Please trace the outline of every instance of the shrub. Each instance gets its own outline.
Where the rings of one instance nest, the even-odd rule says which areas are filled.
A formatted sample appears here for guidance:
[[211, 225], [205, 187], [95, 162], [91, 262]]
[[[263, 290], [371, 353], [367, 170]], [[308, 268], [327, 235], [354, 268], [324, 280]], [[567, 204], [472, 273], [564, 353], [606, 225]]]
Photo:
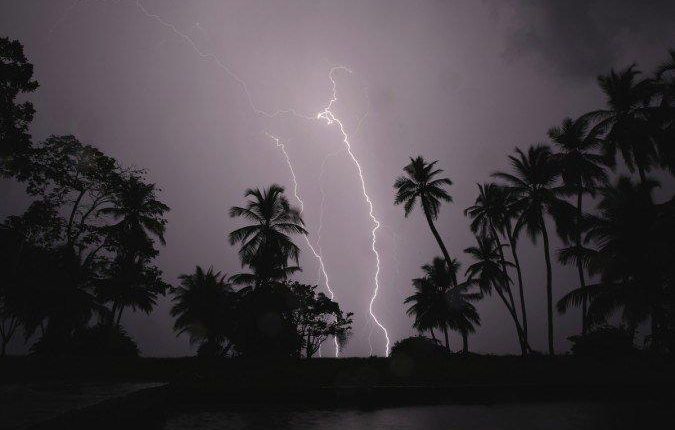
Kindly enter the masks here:
[[594, 329], [583, 335], [572, 336], [568, 339], [573, 343], [571, 350], [574, 355], [594, 357], [603, 356], [622, 356], [633, 353], [636, 349], [633, 343], [634, 334], [623, 327], [617, 327], [605, 325]]

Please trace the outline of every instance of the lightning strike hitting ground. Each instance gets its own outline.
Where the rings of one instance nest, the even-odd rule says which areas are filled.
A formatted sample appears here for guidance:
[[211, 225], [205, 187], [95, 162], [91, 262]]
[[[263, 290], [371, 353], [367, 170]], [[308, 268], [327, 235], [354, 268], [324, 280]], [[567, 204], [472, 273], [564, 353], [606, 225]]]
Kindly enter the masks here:
[[[201, 50], [190, 36], [178, 30], [176, 26], [164, 20], [160, 16], [150, 12], [142, 5], [140, 0], [136, 0], [135, 5], [140, 12], [147, 17], [156, 21], [182, 39], [203, 59], [212, 61], [241, 86], [251, 110], [257, 115], [268, 118], [275, 118], [283, 115], [287, 115], [306, 120], [313, 121], [319, 119], [324, 119], [328, 125], [336, 123], [342, 135], [342, 139], [348, 153], [356, 167], [361, 183], [362, 193], [369, 207], [369, 216], [373, 223], [371, 248], [376, 260], [376, 269], [374, 277], [375, 288], [371, 297], [368, 308], [371, 318], [383, 332], [386, 340], [385, 353], [388, 357], [390, 340], [386, 328], [380, 323], [373, 310], [373, 306], [379, 291], [380, 256], [377, 247], [377, 232], [381, 224], [374, 214], [374, 208], [370, 197], [367, 192], [362, 168], [357, 158], [352, 151], [349, 136], [343, 124], [331, 111], [333, 104], [337, 101], [334, 74], [337, 70], [352, 71], [342, 66], [330, 68], [329, 76], [332, 86], [332, 97], [327, 106], [316, 116], [303, 115], [292, 109], [277, 110], [271, 113], [258, 108], [254, 102], [246, 82], [242, 79], [214, 55]], [[281, 148], [291, 171], [295, 187], [295, 195], [302, 207], [303, 203], [297, 192], [297, 184], [292, 164], [282, 144], [276, 139], [277, 146]], [[308, 245], [320, 263], [331, 298], [334, 296], [332, 291], [328, 286], [328, 281], [321, 256], [315, 250], [306, 237]], [[73, 8], [79, 3], [75, 1], [69, 9]], [[336, 348], [336, 353], [340, 352]]]
[[377, 232], [381, 224], [374, 214], [374, 207], [371, 199], [367, 192], [364, 178], [362, 168], [357, 158], [352, 151], [349, 136], [341, 120], [337, 118], [331, 110], [334, 104], [337, 100], [337, 95], [336, 84], [334, 75], [336, 71], [341, 70], [351, 73], [351, 70], [343, 66], [338, 66], [330, 69], [329, 76], [332, 86], [332, 97], [327, 106], [321, 112], [317, 114], [317, 119], [324, 119], [328, 125], [337, 124], [342, 136], [346, 149], [357, 169], [361, 184], [362, 193], [369, 207], [369, 214], [374, 226], [371, 232], [372, 237], [371, 248], [376, 260], [376, 269], [374, 277], [375, 287], [369, 303], [369, 312], [372, 319], [383, 332], [386, 340], [385, 349], [385, 356], [389, 356], [389, 347], [390, 341], [387, 329], [380, 323], [373, 310], [373, 306], [378, 294], [379, 290], [380, 256], [376, 246], [377, 240]]
[[[277, 137], [265, 132], [266, 135], [275, 142], [276, 147], [280, 149], [284, 156], [290, 171], [293, 184], [293, 189], [294, 195], [300, 206], [300, 215], [304, 210], [304, 202], [298, 192], [298, 183], [290, 157], [287, 152], [283, 143], [281, 143], [280, 138]], [[326, 289], [327, 289], [332, 300], [334, 300], [334, 293], [330, 286], [330, 282], [326, 271], [322, 255], [315, 250], [309, 239], [308, 235], [304, 235], [305, 240], [307, 245], [319, 263], [320, 268], [324, 278]], [[339, 357], [339, 344], [337, 338], [334, 337], [335, 357]]]

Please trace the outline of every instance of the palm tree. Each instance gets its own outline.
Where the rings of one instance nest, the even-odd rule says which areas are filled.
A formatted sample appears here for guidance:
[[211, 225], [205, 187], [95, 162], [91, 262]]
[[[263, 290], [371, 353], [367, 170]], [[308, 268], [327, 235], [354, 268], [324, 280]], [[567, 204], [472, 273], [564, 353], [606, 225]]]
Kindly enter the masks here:
[[118, 221], [105, 229], [109, 232], [106, 243], [118, 253], [111, 267], [109, 276], [100, 283], [99, 298], [104, 302], [112, 303], [110, 323], [118, 326], [125, 308], [130, 307], [135, 311], [140, 310], [149, 313], [155, 305], [158, 294], [164, 294], [166, 286], [160, 278], [161, 274], [155, 267], [146, 267], [158, 251], [154, 247], [154, 237], [163, 245], [167, 244], [164, 237], [167, 222], [164, 215], [170, 208], [156, 198], [156, 184], [147, 184], [134, 173], [120, 182], [114, 195], [112, 206], [101, 209], [100, 213], [107, 215]]
[[[516, 238], [513, 232], [513, 219], [516, 215], [513, 210], [513, 193], [494, 183], [488, 183], [484, 185], [478, 184], [479, 194], [474, 204], [465, 210], [465, 215], [472, 217], [471, 230], [474, 234], [491, 236], [497, 243], [500, 256], [503, 263], [502, 268], [506, 271], [505, 259], [500, 241], [498, 232], [506, 236], [516, 269], [519, 291], [522, 322], [523, 343], [528, 344], [527, 314], [526, 310], [522, 274], [516, 247]], [[515, 309], [515, 305], [509, 284], [505, 288], [511, 302], [511, 306]]]
[[557, 190], [553, 187], [558, 175], [558, 170], [553, 162], [550, 149], [544, 145], [530, 146], [526, 154], [516, 147], [516, 156], [509, 156], [515, 174], [499, 172], [492, 175], [507, 182], [506, 188], [514, 194], [513, 206], [519, 215], [514, 232], [516, 236], [524, 227], [533, 241], [541, 234], [544, 244], [544, 254], [546, 265], [547, 316], [548, 322], [548, 353], [554, 356], [553, 333], [552, 288], [552, 271], [549, 238], [544, 218], [545, 211], [557, 218], [559, 210], [564, 206], [564, 202], [557, 198]]
[[456, 282], [456, 278], [455, 274], [458, 266], [457, 262], [453, 260], [453, 265], [449, 268], [446, 262], [443, 258], [435, 257], [431, 264], [426, 264], [421, 267], [426, 276], [421, 278], [417, 278], [412, 281], [416, 291], [414, 295], [407, 298], [403, 303], [415, 303], [408, 311], [408, 315], [414, 315], [421, 320], [415, 327], [419, 329], [431, 327], [433, 338], [433, 328], [439, 328], [443, 331], [446, 348], [449, 348], [449, 341], [447, 319], [447, 309], [445, 297], [446, 294]]
[[[230, 217], [241, 217], [253, 223], [232, 231], [229, 235], [230, 244], [242, 243], [239, 252], [242, 264], [250, 267], [254, 272], [253, 276], [257, 287], [273, 279], [285, 279], [288, 274], [298, 271], [299, 248], [288, 235], [295, 234], [307, 234], [299, 210], [291, 206], [283, 194], [284, 188], [274, 183], [269, 188], [262, 191], [258, 188], [246, 190], [244, 197], [251, 197], [245, 207], [234, 206], [230, 210]], [[295, 262], [296, 266], [288, 266], [289, 259]], [[241, 278], [250, 279], [250, 275], [243, 274]]]
[[611, 70], [609, 74], [598, 76], [599, 85], [606, 96], [607, 108], [593, 111], [583, 116], [586, 119], [598, 121], [591, 131], [591, 135], [599, 135], [604, 133], [603, 142], [603, 149], [608, 162], [613, 167], [615, 162], [616, 152], [620, 153], [629, 170], [633, 172], [637, 169], [642, 182], [646, 182], [646, 174], [656, 159], [656, 152], [650, 132], [649, 120], [648, 116], [651, 110], [648, 104], [650, 100], [654, 95], [655, 87], [651, 79], [639, 79], [640, 71], [636, 70], [636, 65], [632, 65], [618, 72]]
[[428, 330], [435, 342], [436, 340], [434, 330], [442, 325], [441, 316], [437, 309], [439, 298], [438, 292], [435, 286], [425, 278], [417, 278], [412, 281], [415, 292], [404, 300], [404, 304], [412, 304], [407, 311], [407, 315], [414, 318], [413, 327], [422, 333]]
[[438, 232], [435, 227], [434, 222], [438, 215], [441, 201], [452, 202], [452, 198], [443, 187], [452, 185], [452, 181], [447, 178], [436, 178], [443, 171], [435, 168], [437, 161], [427, 163], [422, 156], [410, 159], [410, 163], [403, 168], [406, 175], [396, 179], [394, 186], [396, 190], [395, 205], [404, 204], [405, 217], [409, 215], [419, 200], [427, 221], [449, 267], [452, 266], [452, 260]]
[[669, 50], [669, 59], [657, 68], [655, 81], [660, 103], [653, 111], [652, 119], [655, 125], [656, 135], [656, 144], [659, 154], [659, 161], [662, 167], [669, 169], [671, 173], [675, 173], [675, 150], [672, 144], [675, 139], [675, 50]]
[[147, 265], [147, 258], [130, 262], [118, 257], [113, 263], [105, 279], [100, 282], [100, 287], [97, 296], [102, 303], [112, 303], [110, 322], [119, 327], [123, 312], [126, 308], [130, 308], [135, 312], [140, 310], [148, 314], [154, 309], [158, 296], [164, 294], [168, 286], [161, 278], [161, 271], [155, 267]]
[[[560, 170], [562, 180], [567, 193], [575, 195], [577, 202], [575, 218], [572, 224], [574, 248], [575, 252], [582, 252], [583, 195], [587, 193], [594, 197], [597, 187], [607, 182], [607, 174], [603, 157], [592, 152], [601, 142], [594, 134], [588, 132], [589, 124], [586, 118], [582, 117], [576, 120], [565, 118], [561, 126], [552, 128], [548, 132], [548, 136], [560, 151], [554, 155], [554, 160]], [[576, 263], [581, 288], [586, 285], [582, 259], [576, 258]], [[586, 314], [588, 305], [584, 299], [582, 306], [582, 335], [587, 329]]]
[[475, 332], [475, 327], [480, 324], [480, 317], [476, 308], [471, 302], [482, 299], [483, 294], [468, 292], [472, 285], [471, 283], [462, 283], [446, 292], [445, 298], [448, 311], [446, 321], [449, 328], [459, 332], [462, 336], [463, 344], [462, 350], [465, 355], [469, 352], [468, 341], [468, 335]]
[[412, 303], [406, 314], [416, 317], [413, 326], [421, 331], [430, 330], [434, 339], [433, 328], [441, 328], [444, 334], [445, 345], [449, 350], [449, 343], [448, 328], [458, 331], [463, 335], [464, 350], [468, 351], [468, 333], [475, 333], [475, 325], [480, 324], [480, 319], [475, 308], [470, 302], [479, 299], [481, 295], [467, 292], [469, 285], [463, 284], [456, 286], [459, 263], [453, 259], [452, 266], [448, 267], [444, 258], [436, 257], [431, 264], [426, 264], [421, 267], [425, 275], [412, 281], [415, 289], [414, 294], [405, 299], [404, 304]]
[[188, 332], [191, 343], [200, 342], [200, 353], [208, 355], [223, 355], [227, 353], [230, 347], [230, 342], [224, 348], [222, 344], [230, 339], [233, 327], [232, 314], [233, 304], [236, 298], [231, 286], [224, 281], [225, 276], [221, 276], [220, 272], [214, 272], [212, 267], [205, 271], [198, 265], [194, 273], [179, 275], [180, 286], [172, 289], [174, 304], [171, 309], [171, 316], [176, 318], [174, 329], [178, 335]]
[[115, 195], [113, 206], [100, 210], [102, 214], [111, 216], [119, 221], [110, 228], [116, 235], [124, 238], [124, 242], [129, 245], [132, 260], [140, 252], [148, 252], [152, 247], [152, 236], [156, 237], [162, 245], [166, 244], [164, 236], [166, 225], [164, 214], [169, 211], [169, 207], [157, 199], [155, 184], [145, 184], [140, 177], [132, 175], [121, 183]]
[[598, 206], [600, 214], [591, 218], [588, 239], [597, 244], [597, 249], [588, 259], [589, 266], [600, 278], [598, 283], [579, 288], [569, 293], [558, 302], [558, 310], [563, 313], [571, 306], [578, 306], [586, 296], [590, 301], [588, 315], [590, 325], [602, 322], [617, 310], [622, 310], [623, 318], [632, 329], [650, 317], [652, 345], [658, 347], [669, 342], [672, 335], [666, 334], [668, 309], [673, 304], [672, 293], [669, 289], [675, 276], [673, 264], [675, 253], [672, 245], [675, 241], [675, 198], [659, 205], [652, 203], [651, 190], [656, 186], [653, 181], [635, 185], [627, 177], [621, 177], [615, 186], [604, 187], [601, 191], [602, 199]]
[[494, 290], [503, 302], [514, 322], [522, 355], [525, 356], [529, 348], [526, 341], [524, 334], [515, 309], [505, 295], [505, 291], [508, 287], [510, 281], [508, 276], [508, 272], [504, 270], [504, 266], [510, 266], [511, 262], [505, 262], [502, 258], [502, 254], [498, 248], [500, 247], [499, 243], [490, 236], [480, 235], [476, 237], [476, 245], [465, 249], [464, 252], [470, 255], [474, 261], [466, 270], [467, 284], [477, 285], [483, 294], [491, 295]]

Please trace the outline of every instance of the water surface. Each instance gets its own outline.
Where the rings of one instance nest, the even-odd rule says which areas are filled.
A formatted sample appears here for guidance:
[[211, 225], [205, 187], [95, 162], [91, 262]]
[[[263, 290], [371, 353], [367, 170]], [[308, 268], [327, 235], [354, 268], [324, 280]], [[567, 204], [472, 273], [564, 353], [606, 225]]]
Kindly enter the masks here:
[[403, 407], [372, 410], [350, 410], [346, 409], [324, 410], [312, 410], [289, 407], [263, 405], [257, 406], [251, 405], [230, 410], [195, 412], [180, 414], [169, 419], [165, 428], [169, 430], [186, 429], [216, 429], [223, 430], [274, 429], [371, 430], [377, 429], [410, 430], [416, 429], [435, 430], [540, 429], [545, 430], [634, 428], [638, 424], [645, 424], [640, 417], [646, 414], [652, 420], [657, 418], [653, 411], [666, 414], [669, 408], [650, 404], [555, 403], [538, 403], [524, 404], [510, 403], [494, 405], [444, 405]]

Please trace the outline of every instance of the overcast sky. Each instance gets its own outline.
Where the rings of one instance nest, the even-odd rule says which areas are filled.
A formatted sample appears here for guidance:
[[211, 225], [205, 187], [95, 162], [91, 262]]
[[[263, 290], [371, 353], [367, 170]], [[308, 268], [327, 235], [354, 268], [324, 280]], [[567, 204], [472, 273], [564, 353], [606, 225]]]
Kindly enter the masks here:
[[[339, 128], [319, 120], [283, 115], [270, 119], [259, 113], [290, 109], [313, 118], [331, 100], [330, 66], [345, 65], [353, 72], [335, 72], [338, 99], [333, 111], [345, 126], [380, 223], [377, 246], [381, 254], [380, 291], [373, 308], [394, 341], [413, 334], [402, 301], [411, 291], [410, 279], [420, 275], [419, 267], [440, 253], [421, 213], [404, 220], [402, 207], [394, 207], [392, 183], [409, 157], [420, 154], [438, 162], [455, 184], [450, 189], [455, 203], [444, 205], [437, 225], [452, 255], [469, 265], [461, 251], [474, 243], [462, 211], [475, 200], [477, 182], [488, 181], [492, 172], [508, 168], [506, 157], [513, 149], [544, 141], [548, 127], [602, 105], [603, 99], [594, 79], [598, 74], [636, 62], [647, 72], [666, 58], [667, 49], [675, 46], [675, 2], [666, 0], [478, 1], [294, 1], [142, 0], [140, 8], [134, 0], [0, 0], [0, 33], [23, 42], [41, 88], [31, 97], [38, 111], [32, 129], [35, 140], [54, 134], [72, 134], [127, 163], [149, 169], [149, 177], [162, 188], [161, 197], [170, 207], [167, 242], [158, 261], [169, 283], [198, 264], [232, 274], [241, 270], [235, 250], [227, 244], [226, 234], [241, 224], [227, 216], [228, 207], [242, 203], [245, 188], [280, 183], [293, 199], [290, 171], [282, 154], [265, 132], [281, 137], [293, 164], [305, 210], [304, 215], [313, 244], [317, 241], [323, 187], [326, 196], [320, 244], [332, 286], [343, 310], [355, 312], [354, 334], [344, 354], [368, 355], [370, 335], [375, 354], [384, 353], [384, 337], [367, 315], [376, 263], [369, 244], [372, 224], [355, 165], [345, 152]], [[126, 315], [123, 323], [139, 342], [143, 355], [185, 355], [193, 351], [186, 338], [175, 338], [167, 297], [151, 315]], [[521, 243], [532, 346], [545, 349], [545, 273], [543, 251], [524, 238]], [[486, 298], [478, 305], [483, 323], [469, 344], [475, 352], [518, 352], [513, 324], [496, 296]], [[561, 350], [569, 348], [567, 337], [578, 332], [580, 317], [575, 311], [556, 317], [556, 345]], [[0, 216], [20, 212], [26, 204], [20, 189], [3, 181]], [[314, 258], [300, 238], [303, 249], [299, 280], [324, 286]], [[574, 270], [554, 265], [554, 299], [578, 285]], [[457, 349], [462, 341], [456, 334], [452, 340]], [[186, 40], [159, 19], [191, 39]]]

